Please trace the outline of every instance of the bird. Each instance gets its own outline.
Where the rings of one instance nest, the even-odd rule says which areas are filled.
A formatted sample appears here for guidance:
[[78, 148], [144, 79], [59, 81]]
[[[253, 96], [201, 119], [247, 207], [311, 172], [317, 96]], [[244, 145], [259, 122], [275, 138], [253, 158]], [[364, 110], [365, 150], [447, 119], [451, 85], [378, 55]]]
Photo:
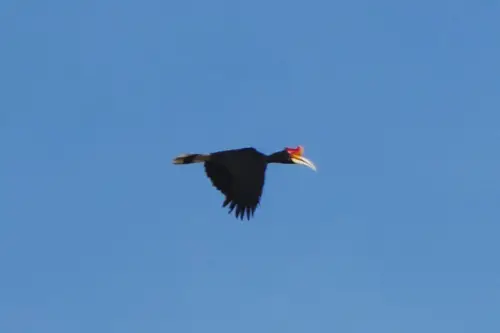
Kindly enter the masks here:
[[210, 180], [213, 186], [225, 196], [224, 200], [222, 204], [222, 208], [228, 206], [228, 213], [230, 214], [234, 211], [235, 218], [243, 220], [245, 216], [249, 220], [254, 217], [255, 212], [261, 201], [265, 180], [265, 174], [268, 164], [274, 163], [303, 165], [317, 172], [315, 164], [303, 156], [304, 148], [300, 145], [294, 148], [287, 147], [269, 155], [264, 154], [252, 147], [219, 151], [207, 154], [198, 154], [192, 153], [179, 155], [173, 159], [173, 164], [178, 165], [183, 165], [197, 163], [203, 163], [206, 175]]

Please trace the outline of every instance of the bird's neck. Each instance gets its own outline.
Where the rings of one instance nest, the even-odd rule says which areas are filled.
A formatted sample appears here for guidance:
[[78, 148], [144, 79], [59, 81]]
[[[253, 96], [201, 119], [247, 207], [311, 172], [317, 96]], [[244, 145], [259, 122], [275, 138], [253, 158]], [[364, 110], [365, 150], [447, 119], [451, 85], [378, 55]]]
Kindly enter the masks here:
[[285, 163], [287, 156], [285, 151], [278, 151], [266, 157], [268, 163]]

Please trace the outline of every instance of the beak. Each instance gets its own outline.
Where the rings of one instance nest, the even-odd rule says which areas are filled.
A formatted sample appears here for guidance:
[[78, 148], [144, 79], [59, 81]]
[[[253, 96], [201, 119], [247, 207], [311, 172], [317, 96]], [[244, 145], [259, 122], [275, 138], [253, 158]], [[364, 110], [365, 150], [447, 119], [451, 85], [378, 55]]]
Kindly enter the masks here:
[[291, 157], [292, 162], [293, 162], [296, 164], [300, 164], [308, 167], [315, 171], [317, 171], [316, 167], [313, 162], [302, 156], [300, 156], [296, 155]]

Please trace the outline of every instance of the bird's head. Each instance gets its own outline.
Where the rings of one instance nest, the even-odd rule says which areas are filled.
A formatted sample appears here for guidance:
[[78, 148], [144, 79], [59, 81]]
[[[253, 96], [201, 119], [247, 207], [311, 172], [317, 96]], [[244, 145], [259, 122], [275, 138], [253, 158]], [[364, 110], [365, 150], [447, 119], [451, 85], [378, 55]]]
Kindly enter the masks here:
[[304, 151], [303, 147], [299, 145], [295, 148], [290, 148], [288, 147], [283, 150], [286, 154], [288, 159], [287, 163], [296, 164], [300, 164], [308, 167], [315, 171], [316, 171], [316, 167], [312, 161], [303, 156]]

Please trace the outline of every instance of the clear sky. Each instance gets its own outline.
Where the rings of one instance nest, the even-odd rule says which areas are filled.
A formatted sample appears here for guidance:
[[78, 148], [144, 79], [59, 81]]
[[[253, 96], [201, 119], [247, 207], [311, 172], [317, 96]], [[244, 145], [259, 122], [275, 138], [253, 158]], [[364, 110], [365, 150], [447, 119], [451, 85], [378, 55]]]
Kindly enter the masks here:
[[[0, 90], [0, 332], [5, 333], [283, 332], [416, 333], [500, 333], [500, 93], [500, 3], [492, 0], [464, 1], [370, 1], [201, 0], [171, 1], [158, 0], [20, 1], [0, 1]], [[171, 159], [182, 152], [206, 152], [250, 146], [266, 153], [301, 144], [318, 167], [317, 173], [300, 166], [273, 165], [269, 168], [262, 204], [251, 222], [240, 222], [221, 208], [222, 196], [210, 184], [200, 165], [173, 166]]]

